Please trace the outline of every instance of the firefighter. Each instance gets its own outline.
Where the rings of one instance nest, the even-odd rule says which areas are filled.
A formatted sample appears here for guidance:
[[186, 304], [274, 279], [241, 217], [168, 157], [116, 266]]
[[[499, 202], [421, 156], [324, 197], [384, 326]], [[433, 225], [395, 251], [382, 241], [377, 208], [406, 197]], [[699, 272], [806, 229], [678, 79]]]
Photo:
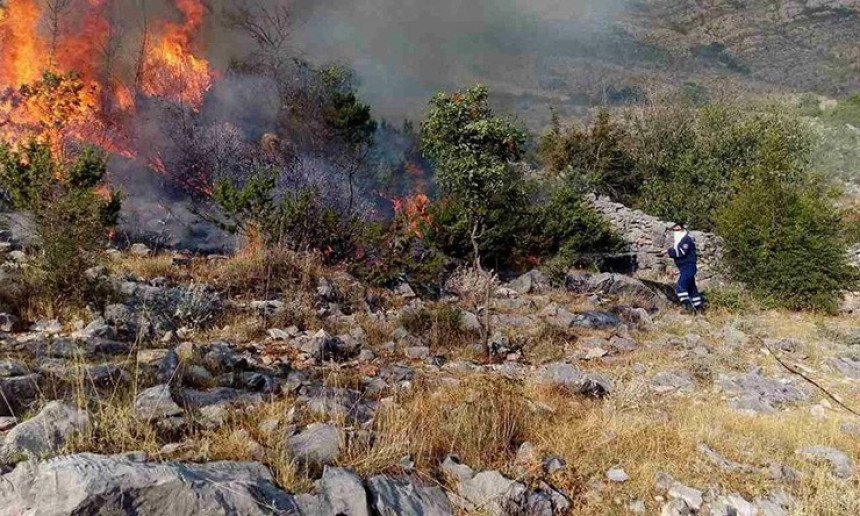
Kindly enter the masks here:
[[690, 312], [698, 313], [703, 312], [704, 303], [702, 296], [697, 288], [695, 280], [697, 272], [697, 256], [695, 243], [683, 223], [676, 223], [671, 228], [674, 239], [674, 246], [666, 251], [666, 254], [674, 260], [680, 274], [676, 287], [676, 293], [683, 307]]

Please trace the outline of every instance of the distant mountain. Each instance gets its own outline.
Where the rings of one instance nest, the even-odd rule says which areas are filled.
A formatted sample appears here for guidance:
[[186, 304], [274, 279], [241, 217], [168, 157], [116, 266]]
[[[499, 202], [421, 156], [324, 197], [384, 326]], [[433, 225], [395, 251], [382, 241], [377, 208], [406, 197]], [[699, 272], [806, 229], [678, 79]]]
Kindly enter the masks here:
[[681, 90], [705, 98], [732, 97], [749, 93], [782, 92], [813, 92], [834, 96], [843, 96], [860, 90], [860, 0], [806, 1], [784, 0], [644, 0], [630, 2], [602, 24], [589, 24], [586, 31], [575, 31], [576, 36], [565, 40], [563, 31], [546, 33], [550, 43], [525, 54], [535, 62], [534, 77], [519, 77], [509, 69], [493, 75], [495, 90], [511, 108], [516, 110], [532, 125], [542, 125], [546, 120], [546, 104], [551, 103], [564, 114], [575, 114], [594, 104], [632, 103], [669, 91]]

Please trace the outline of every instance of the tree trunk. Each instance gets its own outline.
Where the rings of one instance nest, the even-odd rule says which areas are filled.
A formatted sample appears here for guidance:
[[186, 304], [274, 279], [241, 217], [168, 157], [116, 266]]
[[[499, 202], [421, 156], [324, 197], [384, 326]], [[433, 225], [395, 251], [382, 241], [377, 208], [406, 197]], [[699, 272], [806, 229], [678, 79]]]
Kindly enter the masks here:
[[492, 275], [488, 273], [484, 270], [481, 262], [480, 249], [480, 239], [483, 234], [482, 224], [476, 221], [473, 225], [470, 238], [473, 250], [474, 267], [480, 278], [484, 279], [486, 286], [486, 290], [484, 300], [484, 320], [482, 325], [481, 334], [484, 349], [488, 359], [491, 358], [490, 340], [491, 332], [491, 301], [493, 280]]

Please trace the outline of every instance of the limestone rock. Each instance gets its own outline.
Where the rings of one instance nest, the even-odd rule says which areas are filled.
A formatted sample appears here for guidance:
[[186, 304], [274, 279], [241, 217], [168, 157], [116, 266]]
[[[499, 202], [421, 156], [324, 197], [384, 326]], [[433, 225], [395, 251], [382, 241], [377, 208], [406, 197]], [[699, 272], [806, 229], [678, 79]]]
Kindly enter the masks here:
[[564, 388], [573, 394], [601, 397], [611, 392], [611, 383], [606, 379], [600, 376], [585, 373], [575, 366], [562, 362], [558, 362], [541, 366], [529, 377], [529, 381], [535, 384], [545, 386], [556, 386]]
[[615, 467], [608, 470], [606, 474], [607, 478], [612, 482], [621, 483], [628, 481], [630, 478], [629, 476], [623, 468]]
[[249, 516], [262, 516], [274, 513], [292, 516], [300, 514], [292, 496], [276, 488], [271, 475], [265, 467], [257, 463], [217, 462], [202, 465], [173, 463], [145, 463], [121, 457], [109, 457], [91, 454], [81, 454], [62, 457], [39, 463], [32, 461], [19, 464], [16, 469], [0, 478], [0, 516], [38, 515], [43, 516], [63, 516], [71, 514], [166, 514], [173, 516], [182, 516], [239, 514]]
[[651, 381], [651, 386], [653, 390], [659, 393], [664, 393], [676, 391], [692, 392], [695, 388], [695, 384], [691, 375], [685, 371], [675, 370], [668, 370], [658, 373]]
[[394, 477], [386, 475], [378, 475], [367, 480], [367, 488], [375, 514], [382, 516], [415, 515], [432, 516], [449, 516], [453, 514], [453, 510], [447, 496], [441, 488], [433, 486], [429, 487], [420, 486], [408, 477]]
[[808, 460], [817, 462], [822, 461], [829, 463], [834, 476], [845, 479], [851, 477], [853, 473], [853, 461], [847, 454], [834, 448], [819, 446], [810, 446], [798, 450], [797, 454]]
[[7, 362], [0, 362], [0, 416], [15, 416], [26, 409], [26, 408], [39, 398], [39, 390], [38, 385], [42, 378], [41, 375], [33, 373], [31, 374], [15, 375], [11, 373], [18, 372], [24, 372], [16, 369], [15, 371], [9, 370], [10, 374], [8, 377], [4, 377], [2, 370], [4, 363], [8, 366], [15, 363], [6, 361]]
[[342, 514], [346, 516], [370, 516], [367, 494], [361, 479], [353, 471], [343, 468], [330, 468], [326, 467], [319, 483], [318, 510], [320, 515], [327, 515]]
[[184, 411], [173, 399], [168, 385], [158, 385], [141, 392], [134, 401], [134, 409], [136, 416], [143, 420], [149, 421], [181, 415]]
[[497, 471], [484, 471], [469, 479], [464, 480], [459, 484], [458, 494], [466, 500], [494, 516], [503, 516], [514, 513], [518, 509], [524, 506], [527, 500], [528, 490], [525, 485], [507, 478]]
[[84, 411], [59, 401], [51, 401], [36, 416], [19, 424], [7, 433], [0, 451], [0, 462], [9, 462], [16, 459], [31, 458], [39, 458], [47, 454], [58, 452], [64, 447], [69, 437], [78, 432], [85, 430], [90, 420], [88, 414]]
[[756, 372], [751, 372], [741, 375], [720, 375], [716, 381], [717, 385], [727, 392], [737, 396], [729, 402], [732, 407], [741, 410], [766, 413], [772, 412], [781, 407], [808, 400], [811, 396], [808, 388], [801, 385], [796, 385], [792, 382], [763, 376]]
[[545, 274], [538, 270], [533, 270], [520, 276], [508, 284], [508, 288], [516, 292], [521, 295], [541, 293], [550, 288], [550, 280]]
[[297, 462], [303, 465], [320, 467], [331, 464], [336, 460], [341, 451], [340, 436], [337, 427], [329, 424], [313, 423], [300, 433], [289, 438], [288, 445], [292, 458]]

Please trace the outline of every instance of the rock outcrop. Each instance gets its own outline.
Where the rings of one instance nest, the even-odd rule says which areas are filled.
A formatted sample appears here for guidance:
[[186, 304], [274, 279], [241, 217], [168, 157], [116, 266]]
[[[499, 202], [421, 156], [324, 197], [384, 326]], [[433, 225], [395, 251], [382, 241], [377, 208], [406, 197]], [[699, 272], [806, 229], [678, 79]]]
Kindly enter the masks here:
[[178, 516], [212, 514], [268, 515], [272, 514], [299, 515], [299, 510], [292, 496], [276, 488], [270, 473], [264, 466], [255, 463], [217, 462], [202, 465], [174, 463], [157, 464], [138, 462], [131, 459], [90, 454], [79, 454], [40, 462], [30, 461], [19, 464], [16, 469], [0, 478], [0, 516], [64, 516], [70, 514], [167, 514]]

